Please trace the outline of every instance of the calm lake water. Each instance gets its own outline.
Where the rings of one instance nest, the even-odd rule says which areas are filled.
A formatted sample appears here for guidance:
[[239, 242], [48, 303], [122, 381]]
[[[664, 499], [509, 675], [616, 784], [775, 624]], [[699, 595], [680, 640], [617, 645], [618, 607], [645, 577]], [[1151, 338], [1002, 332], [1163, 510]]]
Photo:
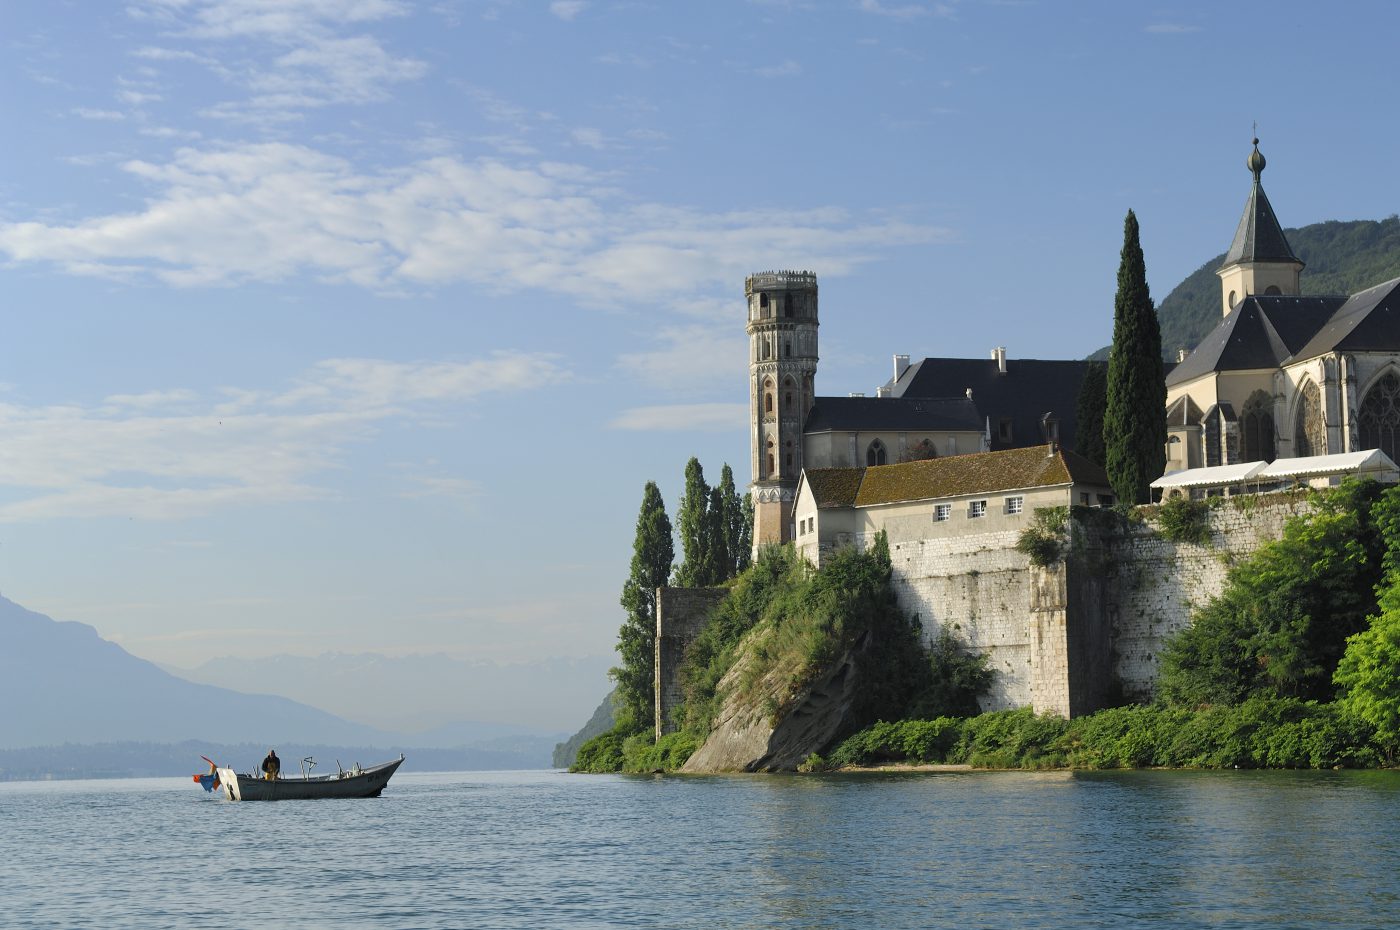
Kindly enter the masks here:
[[1400, 773], [955, 773], [821, 777], [639, 778], [530, 773], [399, 773], [379, 800], [235, 804], [209, 797], [187, 779], [0, 784], [0, 927], [166, 927], [603, 928], [1023, 928], [1136, 927], [1287, 928], [1400, 926]]

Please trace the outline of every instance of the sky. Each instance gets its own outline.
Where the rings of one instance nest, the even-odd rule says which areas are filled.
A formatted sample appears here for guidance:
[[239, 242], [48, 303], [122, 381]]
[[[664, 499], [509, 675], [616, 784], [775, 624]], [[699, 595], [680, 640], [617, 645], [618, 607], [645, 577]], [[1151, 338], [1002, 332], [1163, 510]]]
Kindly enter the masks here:
[[219, 656], [434, 653], [513, 664], [549, 657], [611, 657], [643, 483], [656, 480], [673, 515], [687, 458], [698, 455], [712, 481], [726, 461], [748, 482], [744, 275], [765, 269], [810, 268], [821, 280], [819, 394], [871, 391], [890, 375], [891, 355], [981, 357], [1003, 344], [1011, 358], [1080, 358], [1108, 342], [1123, 215], [1136, 211], [1155, 297], [1228, 246], [1250, 186], [1244, 163], [1257, 123], [1269, 196], [1284, 225], [1391, 216], [1400, 204], [1392, 49], [1400, 8], [1384, 3], [1173, 4], [991, 0], [666, 0], [4, 0], [0, 15], [0, 594], [58, 619], [82, 621], [141, 657], [188, 668]]

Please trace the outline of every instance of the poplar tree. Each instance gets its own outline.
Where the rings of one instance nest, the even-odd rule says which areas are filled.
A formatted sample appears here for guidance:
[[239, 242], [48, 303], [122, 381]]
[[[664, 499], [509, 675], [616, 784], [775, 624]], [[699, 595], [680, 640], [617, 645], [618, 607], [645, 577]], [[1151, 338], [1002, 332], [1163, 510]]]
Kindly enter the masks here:
[[744, 504], [747, 496], [741, 497], [736, 490], [730, 466], [726, 463], [722, 468], [718, 489], [720, 493], [720, 522], [723, 535], [722, 560], [723, 570], [726, 578], [739, 574], [748, 566], [751, 554], [752, 536], [751, 507], [747, 521]]
[[1164, 473], [1166, 433], [1164, 368], [1162, 361], [1160, 329], [1147, 284], [1143, 253], [1139, 241], [1139, 225], [1130, 209], [1124, 223], [1124, 239], [1117, 281], [1113, 338], [1108, 367], [1104, 423], [1105, 467], [1118, 501], [1127, 504], [1150, 502], [1150, 483]]
[[716, 557], [715, 544], [722, 541], [711, 506], [712, 492], [705, 480], [702, 467], [697, 458], [692, 457], [685, 466], [685, 490], [679, 506], [677, 520], [682, 549], [683, 562], [676, 572], [675, 583], [682, 587], [702, 587], [715, 584], [723, 580]]
[[621, 657], [621, 664], [609, 672], [617, 685], [618, 728], [638, 733], [654, 725], [654, 679], [656, 612], [655, 591], [668, 582], [674, 559], [672, 527], [657, 485], [650, 481], [646, 484], [638, 519], [629, 576], [623, 586], [620, 603], [627, 615], [619, 633], [617, 649]]
[[1090, 362], [1086, 368], [1077, 400], [1074, 452], [1102, 467], [1105, 461], [1104, 430], [1104, 414], [1106, 402], [1107, 379], [1106, 366], [1099, 362]]

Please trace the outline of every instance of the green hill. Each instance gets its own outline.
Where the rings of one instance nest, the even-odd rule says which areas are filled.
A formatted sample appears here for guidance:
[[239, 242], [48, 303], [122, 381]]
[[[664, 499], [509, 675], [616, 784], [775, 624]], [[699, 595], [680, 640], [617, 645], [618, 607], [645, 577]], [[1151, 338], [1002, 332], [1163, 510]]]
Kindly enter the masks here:
[[[1303, 295], [1348, 295], [1400, 276], [1400, 217], [1392, 216], [1384, 220], [1330, 221], [1284, 231], [1290, 244], [1306, 266], [1300, 279]], [[1222, 252], [1205, 263], [1173, 289], [1158, 305], [1164, 355], [1174, 360], [1177, 347], [1193, 348], [1221, 319], [1219, 278], [1214, 274], [1225, 258]], [[1095, 359], [1107, 359], [1107, 346], [1090, 356]]]

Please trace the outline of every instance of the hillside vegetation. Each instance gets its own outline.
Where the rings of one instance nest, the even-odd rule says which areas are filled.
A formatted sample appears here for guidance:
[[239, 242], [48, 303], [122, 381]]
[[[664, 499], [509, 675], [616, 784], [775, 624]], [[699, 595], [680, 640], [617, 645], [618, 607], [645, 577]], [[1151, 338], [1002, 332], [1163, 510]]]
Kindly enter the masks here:
[[[1288, 241], [1306, 266], [1300, 280], [1303, 295], [1349, 295], [1400, 276], [1400, 218], [1392, 216], [1384, 220], [1331, 221], [1285, 230]], [[1221, 319], [1220, 283], [1216, 273], [1226, 254], [1221, 252], [1200, 266], [1158, 303], [1163, 352], [1172, 360], [1180, 346], [1191, 350]], [[1107, 347], [1090, 356], [1096, 359], [1107, 359]]]

